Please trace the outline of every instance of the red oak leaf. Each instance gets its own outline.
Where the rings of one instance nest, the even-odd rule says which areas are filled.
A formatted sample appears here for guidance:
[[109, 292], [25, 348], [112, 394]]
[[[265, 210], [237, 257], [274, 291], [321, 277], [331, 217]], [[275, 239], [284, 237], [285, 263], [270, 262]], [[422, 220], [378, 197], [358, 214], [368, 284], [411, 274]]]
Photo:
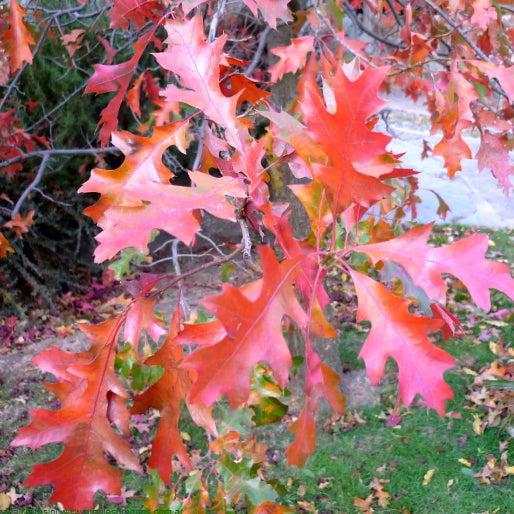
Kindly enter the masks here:
[[514, 299], [514, 281], [510, 275], [508, 265], [484, 259], [488, 246], [488, 236], [484, 234], [474, 234], [444, 247], [437, 248], [428, 246], [427, 241], [433, 225], [431, 224], [414, 228], [394, 239], [380, 243], [357, 246], [353, 250], [366, 253], [371, 259], [375, 263], [381, 260], [390, 260], [401, 264], [409, 274], [416, 285], [422, 287], [430, 298], [445, 304], [447, 287], [442, 277], [442, 273], [448, 273], [458, 278], [467, 288], [477, 306], [489, 312], [491, 306], [489, 288], [495, 288]]
[[514, 71], [514, 66], [502, 66], [482, 61], [472, 60], [465, 61], [472, 64], [491, 79], [493, 78], [497, 79], [505, 93], [506, 93], [510, 103], [514, 102], [514, 82], [512, 78]]
[[249, 8], [252, 12], [254, 16], [258, 16], [257, 10], [260, 11], [265, 22], [269, 24], [273, 29], [277, 29], [277, 20], [280, 19], [286, 23], [293, 20], [291, 13], [287, 7], [290, 0], [242, 0]]
[[496, 134], [486, 130], [482, 130], [480, 147], [476, 155], [479, 170], [490, 169], [493, 174], [498, 180], [498, 187], [502, 187], [507, 196], [514, 184], [511, 178], [514, 176], [514, 168], [512, 158], [509, 149], [509, 135], [506, 133]]
[[204, 39], [203, 24], [201, 16], [197, 14], [190, 20], [183, 21], [175, 20], [166, 22], [166, 29], [169, 35], [165, 42], [169, 46], [165, 52], [153, 54], [163, 68], [176, 74], [180, 77], [183, 88], [179, 88], [173, 84], [168, 85], [163, 94], [168, 101], [178, 101], [189, 104], [202, 110], [208, 118], [225, 128], [227, 141], [236, 148], [240, 148], [241, 142], [236, 118], [237, 94], [229, 98], [224, 95], [220, 88], [220, 67], [223, 47], [227, 36], [223, 36], [208, 44]]
[[475, 0], [472, 2], [473, 8], [473, 14], [470, 19], [471, 23], [478, 25], [481, 29], [485, 30], [489, 25], [492, 21], [497, 20], [497, 14], [495, 6], [493, 6], [491, 0]]
[[163, 14], [163, 7], [158, 0], [113, 0], [113, 6], [109, 12], [111, 19], [110, 28], [117, 28], [128, 29], [130, 21], [134, 22], [136, 29], [141, 30], [149, 20], [155, 22], [159, 20]]
[[300, 258], [287, 259], [279, 264], [271, 248], [261, 247], [260, 253], [263, 269], [263, 279], [258, 297], [253, 302], [242, 292], [231, 285], [224, 284], [222, 295], [208, 297], [202, 303], [215, 315], [226, 330], [226, 336], [221, 342], [197, 349], [185, 358], [184, 364], [196, 371], [197, 376], [190, 395], [191, 401], [211, 405], [225, 393], [233, 409], [242, 404], [248, 397], [250, 390], [250, 377], [253, 367], [260, 361], [268, 362], [280, 386], [284, 387], [287, 381], [292, 359], [282, 332], [282, 321], [286, 315], [300, 325], [306, 325], [306, 316], [294, 294], [292, 283], [299, 270]]
[[16, 0], [11, 0], [10, 5], [10, 9], [8, 18], [10, 27], [1, 38], [5, 41], [9, 58], [9, 64], [11, 72], [14, 72], [22, 67], [24, 61], [31, 64], [33, 59], [30, 45], [34, 44], [33, 37], [22, 19], [25, 14], [25, 8], [19, 5]]
[[[391, 137], [371, 130], [367, 123], [368, 119], [385, 104], [376, 94], [387, 72], [387, 68], [368, 69], [352, 82], [338, 66], [334, 71], [334, 76], [326, 79], [326, 87], [331, 91], [324, 96], [332, 98], [331, 105], [326, 106], [317, 86], [314, 76], [309, 76], [305, 84], [299, 104], [299, 109], [306, 127], [305, 133], [319, 146], [324, 155], [317, 163], [310, 156], [306, 163], [311, 166], [315, 182], [320, 182], [324, 188], [323, 193], [331, 208], [333, 216], [337, 217], [353, 203], [368, 207], [392, 191], [391, 187], [381, 182], [377, 177], [393, 171], [397, 159], [383, 159], [388, 153], [385, 148]], [[289, 135], [286, 128], [286, 133], [282, 137], [295, 148], [300, 156], [305, 153], [305, 145], [302, 140], [305, 136]], [[295, 194], [301, 187], [295, 185]]]
[[446, 400], [453, 398], [453, 393], [443, 378], [443, 373], [454, 366], [454, 359], [441, 349], [431, 343], [427, 336], [438, 329], [443, 325], [442, 321], [424, 317], [415, 316], [409, 313], [409, 301], [391, 294], [385, 286], [361, 273], [353, 271], [351, 273], [358, 297], [357, 321], [370, 320], [372, 328], [359, 355], [365, 362], [368, 375], [372, 384], [377, 383], [382, 377], [387, 359], [392, 356], [398, 364], [399, 372], [399, 390], [403, 403], [408, 406], [413, 400], [416, 394], [422, 395], [428, 407], [433, 408], [443, 417]]
[[231, 177], [216, 178], [201, 172], [189, 172], [193, 187], [178, 186], [156, 182], [148, 182], [124, 187], [130, 197], [139, 199], [145, 205], [137, 206], [113, 206], [107, 209], [97, 223], [103, 230], [96, 238], [100, 244], [95, 251], [95, 261], [100, 262], [113, 257], [119, 251], [131, 246], [146, 253], [148, 241], [153, 230], [163, 230], [176, 237], [188, 245], [194, 242], [195, 235], [200, 229], [201, 216], [200, 209], [204, 209], [214, 216], [231, 221], [236, 221], [234, 206], [228, 202], [226, 196], [237, 197], [245, 197], [245, 190], [239, 180]]
[[313, 36], [305, 36], [303, 37], [291, 39], [291, 44], [287, 46], [275, 47], [270, 51], [281, 59], [267, 70], [271, 74], [270, 82], [275, 82], [281, 78], [286, 73], [295, 73], [305, 65], [308, 53], [314, 51], [314, 40]]
[[[54, 347], [35, 357], [33, 361], [44, 371], [54, 374], [58, 381], [54, 384], [46, 384], [47, 388], [57, 396], [61, 403], [60, 410], [35, 409], [31, 411], [32, 423], [21, 429], [11, 444], [15, 446], [25, 445], [35, 449], [50, 443], [64, 442], [64, 452], [55, 460], [34, 466], [34, 471], [23, 484], [31, 487], [55, 483], [55, 489], [50, 501], [59, 502], [71, 509], [92, 509], [96, 491], [101, 490], [109, 494], [121, 494], [121, 471], [108, 463], [104, 454], [108, 453], [124, 466], [135, 471], [140, 471], [139, 463], [125, 440], [113, 430], [110, 424], [111, 420], [122, 430], [126, 429], [126, 415], [116, 419], [110, 417], [119, 412], [120, 408], [128, 394], [114, 374], [114, 349], [121, 324], [119, 319], [112, 319], [95, 326], [80, 326], [92, 341], [90, 350], [79, 353], [70, 353]], [[109, 405], [114, 401], [117, 405], [113, 408]]]
[[134, 45], [134, 54], [131, 59], [123, 63], [111, 65], [101, 64], [96, 64], [92, 67], [96, 70], [89, 80], [84, 93], [89, 93], [93, 92], [98, 94], [105, 93], [116, 92], [116, 94], [102, 111], [100, 120], [97, 126], [101, 127], [99, 138], [102, 146], [106, 146], [112, 133], [116, 130], [118, 123], [118, 113], [125, 96], [136, 67], [146, 47], [152, 36], [154, 31], [150, 31], [139, 38]]
[[277, 243], [283, 251], [287, 258], [304, 257], [300, 265], [300, 271], [295, 282], [295, 285], [310, 313], [310, 319], [309, 323], [310, 337], [335, 338], [337, 334], [334, 328], [325, 317], [324, 311], [330, 300], [322, 284], [327, 271], [321, 269], [319, 263], [316, 258], [308, 254], [313, 251], [312, 247], [305, 245], [303, 249], [301, 243], [293, 237], [293, 232], [289, 220], [291, 212], [282, 214], [269, 203], [260, 209], [264, 212], [263, 221], [264, 225], [275, 235]]
[[145, 137], [137, 136], [128, 132], [117, 132], [112, 135], [113, 144], [125, 154], [126, 158], [120, 167], [114, 170], [93, 169], [90, 179], [82, 185], [78, 192], [83, 193], [92, 192], [101, 193], [101, 201], [95, 205], [86, 209], [85, 213], [96, 221], [101, 217], [110, 205], [139, 206], [143, 204], [140, 199], [128, 193], [128, 188], [150, 182], [160, 182], [167, 185], [172, 177], [171, 171], [162, 163], [162, 155], [168, 147], [174, 145], [180, 147], [182, 143], [182, 131], [187, 121], [182, 121], [154, 128], [152, 137]]

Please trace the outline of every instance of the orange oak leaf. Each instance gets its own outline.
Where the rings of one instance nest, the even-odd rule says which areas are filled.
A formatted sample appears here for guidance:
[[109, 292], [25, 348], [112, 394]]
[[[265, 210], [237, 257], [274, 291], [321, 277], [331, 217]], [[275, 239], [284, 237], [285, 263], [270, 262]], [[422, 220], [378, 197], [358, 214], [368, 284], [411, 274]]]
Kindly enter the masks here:
[[36, 211], [29, 211], [23, 218], [20, 214], [16, 214], [16, 216], [12, 220], [5, 223], [4, 226], [14, 231], [17, 237], [21, 239], [23, 233], [29, 232], [29, 226], [34, 225], [33, 216]]
[[11, 0], [10, 5], [10, 9], [8, 18], [10, 27], [4, 34], [3, 39], [5, 42], [9, 59], [9, 66], [12, 73], [16, 71], [22, 67], [24, 60], [31, 65], [33, 58], [30, 46], [35, 43], [31, 34], [23, 20], [25, 13], [25, 8], [19, 5], [16, 0]]
[[328, 338], [333, 338], [337, 336], [337, 332], [325, 317], [324, 310], [330, 300], [322, 284], [327, 271], [321, 269], [315, 257], [308, 254], [315, 250], [305, 243], [301, 245], [299, 241], [294, 238], [289, 219], [291, 212], [283, 213], [269, 203], [260, 209], [264, 212], [263, 221], [264, 225], [275, 235], [277, 243], [283, 251], [286, 258], [304, 257], [300, 265], [300, 271], [295, 282], [295, 286], [303, 301], [304, 305], [309, 306], [310, 316], [309, 324], [310, 336]]
[[305, 36], [298, 38], [292, 38], [290, 45], [278, 47], [271, 49], [272, 53], [280, 58], [279, 61], [269, 68], [268, 71], [271, 75], [270, 82], [275, 82], [281, 78], [287, 73], [295, 73], [305, 65], [308, 53], [314, 51], [314, 40], [313, 36]]
[[72, 59], [74, 55], [79, 48], [87, 32], [83, 29], [75, 29], [61, 36], [61, 40], [67, 51], [70, 57]]
[[287, 514], [295, 512], [288, 507], [279, 505], [271, 502], [266, 501], [256, 506], [253, 511], [253, 514]]
[[159, 365], [163, 367], [164, 372], [161, 378], [144, 392], [135, 397], [131, 413], [140, 414], [151, 408], [159, 409], [161, 417], [152, 448], [152, 452], [149, 462], [150, 467], [158, 470], [161, 478], [168, 485], [172, 471], [172, 457], [176, 456], [184, 467], [191, 469], [191, 461], [181, 437], [178, 425], [181, 411], [181, 402], [186, 399], [192, 383], [190, 370], [185, 369], [181, 366], [183, 359], [183, 349], [175, 340], [180, 330], [180, 308], [175, 310], [165, 342], [159, 350], [145, 361], [145, 365]]
[[299, 418], [288, 429], [296, 435], [295, 441], [289, 447], [285, 453], [288, 459], [288, 464], [302, 467], [315, 448], [316, 440], [315, 414], [317, 410], [319, 400], [322, 396], [328, 401], [333, 411], [341, 416], [345, 411], [345, 398], [339, 388], [340, 376], [329, 367], [321, 361], [319, 357], [312, 347], [310, 340], [306, 336], [306, 377], [304, 390], [306, 401]]
[[442, 277], [442, 273], [448, 273], [458, 278], [467, 288], [477, 306], [489, 312], [491, 306], [489, 289], [493, 288], [503, 292], [514, 299], [514, 281], [510, 275], [508, 265], [485, 259], [485, 254], [488, 248], [488, 236], [484, 234], [474, 234], [444, 247], [437, 248], [428, 246], [427, 241], [433, 226], [432, 224], [413, 228], [404, 234], [394, 239], [380, 243], [357, 246], [354, 251], [362, 252], [368, 255], [374, 263], [383, 260], [390, 260], [401, 264], [409, 274], [416, 285], [424, 289], [428, 296], [444, 305], [446, 301], [446, 291], [447, 287]]
[[250, 377], [253, 367], [260, 361], [268, 362], [280, 386], [285, 387], [292, 362], [290, 353], [282, 332], [282, 321], [287, 315], [299, 325], [306, 324], [306, 316], [294, 294], [292, 283], [298, 272], [301, 258], [287, 259], [278, 264], [272, 249], [265, 247], [260, 247], [260, 254], [263, 270], [263, 280], [257, 297], [253, 302], [242, 292], [231, 285], [224, 283], [222, 295], [208, 297], [201, 303], [215, 315], [226, 330], [226, 335], [223, 340], [215, 344], [198, 348], [184, 359], [185, 366], [195, 370], [197, 374], [190, 396], [192, 402], [201, 402], [209, 406], [225, 394], [234, 409], [248, 399], [250, 389]]
[[220, 89], [227, 98], [237, 94], [237, 108], [246, 101], [253, 105], [271, 96], [271, 92], [260, 89], [257, 85], [259, 82], [247, 77], [240, 73], [233, 73], [229, 72], [230, 68], [222, 66], [223, 76], [220, 82]]
[[356, 289], [358, 300], [358, 308], [357, 317], [358, 321], [367, 320], [371, 321], [371, 330], [359, 355], [365, 362], [368, 375], [372, 384], [376, 383], [382, 378], [387, 358], [391, 357], [398, 363], [399, 373], [399, 390], [403, 403], [408, 406], [413, 400], [416, 394], [423, 396], [428, 407], [433, 408], [443, 417], [446, 400], [453, 398], [453, 393], [443, 378], [443, 373], [454, 366], [454, 359], [441, 349], [431, 343], [427, 336], [438, 329], [443, 325], [443, 321], [409, 314], [409, 303], [406, 299], [395, 296], [383, 285], [367, 276], [352, 270], [351, 275]]
[[124, 63], [116, 64], [96, 64], [93, 66], [95, 71], [88, 82], [84, 93], [94, 93], [98, 94], [115, 92], [116, 94], [102, 111], [98, 127], [101, 127], [99, 137], [102, 146], [106, 146], [112, 133], [116, 130], [118, 123], [118, 115], [121, 105], [125, 98], [127, 90], [138, 63], [152, 36], [154, 31], [150, 31], [139, 38], [134, 45], [134, 53], [133, 57]]
[[453, 177], [457, 171], [461, 171], [461, 160], [466, 159], [472, 159], [472, 154], [470, 148], [462, 138], [462, 131], [473, 125], [473, 116], [470, 107], [471, 102], [478, 99], [479, 95], [475, 89], [462, 74], [457, 62], [453, 62], [450, 71], [441, 75], [440, 80], [433, 92], [429, 102], [432, 107], [433, 116], [432, 120], [432, 134], [440, 128], [443, 132], [443, 138], [433, 147], [433, 154], [443, 157], [449, 177]]
[[172, 177], [171, 171], [162, 163], [162, 157], [165, 150], [172, 145], [182, 147], [182, 130], [189, 120], [184, 120], [159, 127], [155, 127], [151, 137], [141, 137], [125, 131], [113, 133], [111, 142], [125, 154], [126, 158], [120, 167], [114, 170], [94, 169], [89, 180], [82, 185], [78, 192], [83, 193], [93, 192], [101, 194], [101, 201], [83, 211], [96, 222], [111, 205], [138, 206], [142, 205], [142, 200], [128, 193], [127, 188], [149, 182], [160, 182], [167, 185]]
[[[31, 409], [32, 423], [21, 429], [11, 444], [15, 446], [25, 445], [35, 449], [50, 443], [64, 442], [64, 451], [55, 461], [34, 465], [34, 471], [23, 484], [31, 487], [55, 483], [55, 489], [50, 501], [61, 503], [70, 509], [92, 509], [96, 491], [101, 490], [109, 494], [121, 494], [121, 471], [108, 463], [104, 453], [109, 453], [120, 465], [140, 473], [141, 468], [129, 445], [111, 426], [111, 421], [123, 432], [127, 433], [126, 414], [120, 415], [120, 409], [127, 411], [123, 401], [129, 395], [114, 373], [114, 350], [121, 322], [115, 318], [95, 326], [87, 325], [80, 326], [92, 342], [90, 350], [79, 353], [71, 353], [53, 347], [32, 359], [41, 369], [56, 376], [58, 382], [45, 385], [61, 402], [60, 410]], [[110, 417], [116, 414], [121, 417]]]
[[14, 249], [12, 247], [6, 237], [1, 233], [0, 234], [0, 258], [5, 258], [7, 257], [7, 253], [15, 253]]
[[168, 21], [165, 26], [169, 37], [164, 41], [168, 46], [167, 51], [153, 54], [163, 68], [174, 73], [180, 77], [182, 88], [170, 83], [162, 94], [170, 102], [179, 101], [201, 109], [210, 120], [225, 128], [227, 141], [236, 148], [240, 149], [241, 143], [236, 117], [236, 110], [238, 94], [226, 98], [220, 88], [220, 68], [223, 47], [226, 41], [225, 35], [211, 43], [205, 42], [202, 17], [197, 13], [191, 20], [182, 21], [178, 20]]

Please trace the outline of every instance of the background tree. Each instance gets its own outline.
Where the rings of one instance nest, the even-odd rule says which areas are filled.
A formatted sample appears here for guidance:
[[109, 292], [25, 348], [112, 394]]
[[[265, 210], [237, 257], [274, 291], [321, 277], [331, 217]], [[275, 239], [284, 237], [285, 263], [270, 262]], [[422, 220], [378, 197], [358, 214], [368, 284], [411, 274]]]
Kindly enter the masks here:
[[[461, 132], [474, 128], [482, 138], [477, 157], [479, 169], [490, 168], [507, 194], [511, 186], [512, 69], [511, 7], [486, 1], [342, 2], [300, 5], [292, 15], [285, 1], [245, 0], [243, 5], [220, 2], [113, 1], [51, 7], [30, 3], [26, 9], [13, 0], [3, 13], [2, 40], [4, 62], [9, 64], [9, 74], [4, 72], [2, 169], [7, 182], [25, 177], [24, 186], [4, 197], [1, 255], [13, 253], [13, 241], [29, 231], [35, 209], [28, 210], [27, 198], [35, 192], [49, 202], [54, 189], [74, 186], [68, 170], [56, 181], [51, 162], [58, 170], [63, 156], [96, 155], [120, 151], [126, 157], [114, 171], [101, 159], [79, 192], [100, 194], [99, 200], [85, 211], [100, 228], [95, 262], [116, 259], [118, 275], [135, 259], [144, 259], [156, 229], [193, 248], [205, 213], [235, 223], [241, 234], [230, 248], [214, 244], [212, 258], [182, 273], [174, 243], [175, 274], [142, 275], [127, 286], [133, 299], [115, 318], [82, 328], [91, 340], [90, 350], [73, 355], [54, 348], [36, 357], [35, 362], [58, 379], [47, 387], [60, 399], [59, 411], [37, 410], [12, 444], [36, 448], [51, 442], [64, 442], [64, 451], [56, 461], [37, 465], [26, 485], [56, 484], [52, 500], [70, 508], [92, 508], [96, 490], [119, 495], [121, 471], [104, 457], [107, 452], [125, 469], [142, 470], [127, 441], [129, 416], [158, 408], [161, 418], [148, 464], [167, 485], [174, 470], [189, 478], [171, 483], [166, 504], [224, 511], [241, 501], [256, 512], [269, 512], [278, 495], [260, 471], [263, 449], [229, 413], [222, 401], [260, 424], [280, 419], [286, 410], [279, 398], [287, 385], [293, 360], [283, 332], [288, 329], [300, 335], [305, 359], [304, 407], [290, 427], [296, 438], [286, 453], [289, 464], [303, 465], [315, 446], [315, 413], [323, 396], [337, 414], [345, 411], [337, 373], [322, 362], [313, 348], [313, 339], [337, 335], [325, 312], [328, 300], [323, 284], [327, 271], [352, 278], [358, 299], [358, 318], [372, 324], [361, 354], [373, 384], [381, 378], [388, 356], [398, 361], [400, 399], [408, 406], [418, 394], [441, 415], [452, 393], [442, 374], [453, 366], [453, 358], [428, 339], [439, 329], [445, 337], [458, 334], [458, 321], [446, 308], [446, 273], [462, 281], [476, 306], [489, 311], [491, 287], [514, 297], [514, 283], [506, 265], [486, 260], [487, 236], [476, 234], [440, 249], [427, 244], [432, 225], [403, 228], [404, 207], [415, 202], [416, 171], [402, 167], [401, 157], [387, 150], [391, 137], [373, 130], [384, 103], [377, 93], [399, 89], [415, 98], [424, 97], [432, 114], [433, 131], [442, 131], [441, 141], [429, 151], [442, 157], [451, 176], [460, 171], [460, 160], [472, 157]], [[158, 297], [193, 274], [239, 258], [252, 278], [241, 288], [226, 283], [221, 294], [202, 301], [215, 318], [194, 324], [185, 301], [180, 301], [167, 328], [153, 312]], [[63, 45], [69, 58], [70, 87], [49, 105], [46, 90], [32, 106], [23, 97], [54, 59], [52, 44]], [[81, 91], [110, 96], [99, 114], [98, 143], [81, 130], [65, 135], [68, 126], [64, 109]], [[209, 450], [204, 456], [188, 454], [177, 427], [183, 401], [194, 421], [211, 435]], [[276, 200], [276, 187], [291, 173], [296, 183], [289, 186], [308, 223], [304, 235], [293, 234], [289, 205]], [[146, 387], [136, 387], [130, 365], [120, 381], [114, 365], [128, 357], [145, 371]], [[36, 54], [47, 57], [31, 82], [27, 71]], [[161, 345], [139, 345], [143, 330], [157, 343], [166, 334]], [[271, 42], [275, 33], [286, 41], [278, 47]], [[49, 193], [39, 188], [49, 176]], [[95, 57], [101, 48], [106, 50], [101, 63]], [[154, 508], [164, 499], [149, 499]], [[268, 67], [272, 54], [279, 60]]]

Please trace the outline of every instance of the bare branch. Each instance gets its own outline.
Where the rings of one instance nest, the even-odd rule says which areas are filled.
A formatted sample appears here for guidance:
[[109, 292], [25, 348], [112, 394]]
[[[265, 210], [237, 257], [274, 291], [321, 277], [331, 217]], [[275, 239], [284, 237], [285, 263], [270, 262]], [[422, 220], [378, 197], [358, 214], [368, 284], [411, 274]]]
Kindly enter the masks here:
[[254, 71], [258, 64], [266, 45], [267, 38], [272, 27], [266, 26], [266, 27], [261, 34], [259, 40], [258, 46], [255, 53], [251, 63], [248, 67], [245, 72], [245, 77], [251, 77]]
[[121, 151], [117, 148], [113, 146], [100, 149], [93, 148], [85, 149], [58, 149], [38, 150], [31, 152], [22, 154], [0, 163], [0, 169], [4, 168], [22, 161], [35, 157], [40, 157], [44, 158], [45, 156], [52, 157], [56, 155], [69, 155], [69, 156], [89, 154], [90, 155], [94, 155], [106, 153], [115, 153]]
[[45, 154], [42, 159], [36, 175], [34, 179], [31, 183], [23, 192], [16, 203], [13, 209], [11, 215], [13, 219], [19, 212], [23, 203], [33, 189], [35, 189], [43, 177], [46, 166], [50, 157], [50, 154]]

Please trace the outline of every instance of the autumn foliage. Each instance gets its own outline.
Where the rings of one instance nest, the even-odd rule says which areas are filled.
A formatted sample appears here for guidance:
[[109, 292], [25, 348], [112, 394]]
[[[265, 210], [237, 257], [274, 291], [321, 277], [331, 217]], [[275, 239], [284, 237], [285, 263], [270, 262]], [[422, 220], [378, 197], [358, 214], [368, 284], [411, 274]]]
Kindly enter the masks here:
[[[94, 30], [107, 51], [105, 62], [95, 64], [84, 93], [111, 96], [98, 122], [98, 146], [114, 145], [125, 157], [114, 171], [99, 163], [79, 192], [99, 194], [98, 201], [84, 212], [100, 227], [94, 256], [97, 263], [120, 258], [128, 248], [147, 255], [156, 230], [164, 232], [194, 249], [204, 212], [240, 226], [241, 237], [218, 250], [211, 260], [181, 274], [141, 275], [126, 286], [133, 298], [115, 318], [81, 328], [91, 341], [89, 350], [74, 354], [53, 347], [35, 358], [34, 363], [57, 378], [46, 386], [60, 401], [58, 410], [33, 409], [30, 424], [22, 429], [12, 443], [36, 449], [50, 443], [63, 442], [64, 450], [57, 460], [36, 465], [25, 485], [55, 484], [52, 500], [70, 509], [92, 509], [96, 491], [120, 495], [122, 468], [140, 472], [153, 468], [170, 488], [166, 505], [183, 505], [190, 512], [223, 511], [244, 500], [253, 513], [288, 512], [277, 504], [277, 493], [258, 470], [264, 449], [255, 439], [220, 421], [217, 406], [265, 408], [270, 420], [281, 419], [281, 393], [288, 385], [293, 364], [287, 333], [296, 330], [304, 342], [305, 375], [303, 409], [289, 427], [295, 438], [286, 453], [290, 465], [302, 466], [316, 446], [315, 414], [323, 397], [337, 415], [345, 411], [337, 372], [323, 362], [313, 348], [315, 338], [335, 338], [338, 332], [327, 317], [329, 303], [324, 280], [327, 272], [352, 279], [358, 300], [357, 318], [372, 325], [360, 355], [373, 385], [381, 379], [389, 356], [398, 363], [399, 396], [406, 406], [418, 395], [442, 416], [452, 392], [443, 375], [455, 361], [435, 343], [438, 332], [446, 338], [458, 335], [458, 322], [446, 307], [447, 276], [462, 283], [477, 307], [489, 311], [491, 288], [514, 298], [514, 283], [507, 266], [486, 259], [487, 235], [474, 235], [440, 248], [427, 243], [433, 225], [407, 227], [402, 221], [408, 208], [415, 209], [416, 171], [402, 167], [402, 156], [387, 150], [392, 137], [375, 129], [380, 111], [386, 106], [382, 93], [400, 90], [414, 98], [426, 98], [434, 133], [442, 136], [431, 152], [442, 157], [450, 177], [461, 170], [461, 159], [473, 157], [462, 132], [475, 128], [480, 137], [478, 169], [490, 169], [507, 195], [510, 188], [514, 88], [512, 77], [512, 9], [485, 0], [346, 1], [304, 5], [293, 14], [284, 0], [247, 0], [235, 11], [221, 2], [114, 0], [106, 3], [109, 27], [58, 32], [44, 9], [27, 10], [12, 0], [0, 24], [1, 83], [7, 98], [10, 87], [31, 59], [39, 37], [49, 34], [66, 46], [71, 59], [86, 31]], [[158, 298], [191, 274], [241, 258], [252, 278], [240, 287], [225, 282], [220, 294], [206, 297], [201, 303], [212, 318], [198, 319], [183, 310], [179, 301], [169, 321], [154, 313]], [[44, 135], [26, 132], [16, 119], [16, 106], [0, 111], [1, 173], [17, 174], [26, 155], [41, 156], [42, 166], [52, 154]], [[139, 459], [130, 444], [130, 416], [157, 409], [161, 416], [148, 461]], [[185, 445], [178, 426], [184, 403], [193, 421], [209, 434], [212, 469]], [[303, 240], [293, 233], [291, 206], [276, 199], [275, 179], [289, 176], [293, 178], [289, 188], [310, 222]], [[34, 212], [14, 213], [0, 233], [0, 256], [8, 259], [10, 237], [21, 237], [31, 227]], [[176, 185], [162, 157], [171, 147], [176, 156], [189, 156], [189, 186]], [[145, 371], [158, 365], [161, 375], [148, 380], [143, 390], [130, 387], [134, 377], [118, 370], [128, 355]], [[297, 94], [282, 106], [273, 100], [274, 87], [290, 73], [297, 73]], [[105, 35], [132, 33], [133, 56], [120, 62]], [[291, 43], [270, 49], [271, 68], [263, 57], [269, 32], [290, 25]], [[138, 134], [119, 129], [120, 110], [128, 108], [139, 121]], [[174, 470], [189, 477], [185, 496], [169, 479]], [[242, 18], [255, 20], [254, 31], [238, 38]], [[350, 36], [349, 25], [371, 35], [373, 44]], [[72, 7], [85, 14], [104, 2], [81, 2]], [[139, 345], [146, 333], [156, 345]], [[148, 505], [154, 508], [166, 500], [153, 498]], [[243, 49], [248, 39], [253, 55]]]

